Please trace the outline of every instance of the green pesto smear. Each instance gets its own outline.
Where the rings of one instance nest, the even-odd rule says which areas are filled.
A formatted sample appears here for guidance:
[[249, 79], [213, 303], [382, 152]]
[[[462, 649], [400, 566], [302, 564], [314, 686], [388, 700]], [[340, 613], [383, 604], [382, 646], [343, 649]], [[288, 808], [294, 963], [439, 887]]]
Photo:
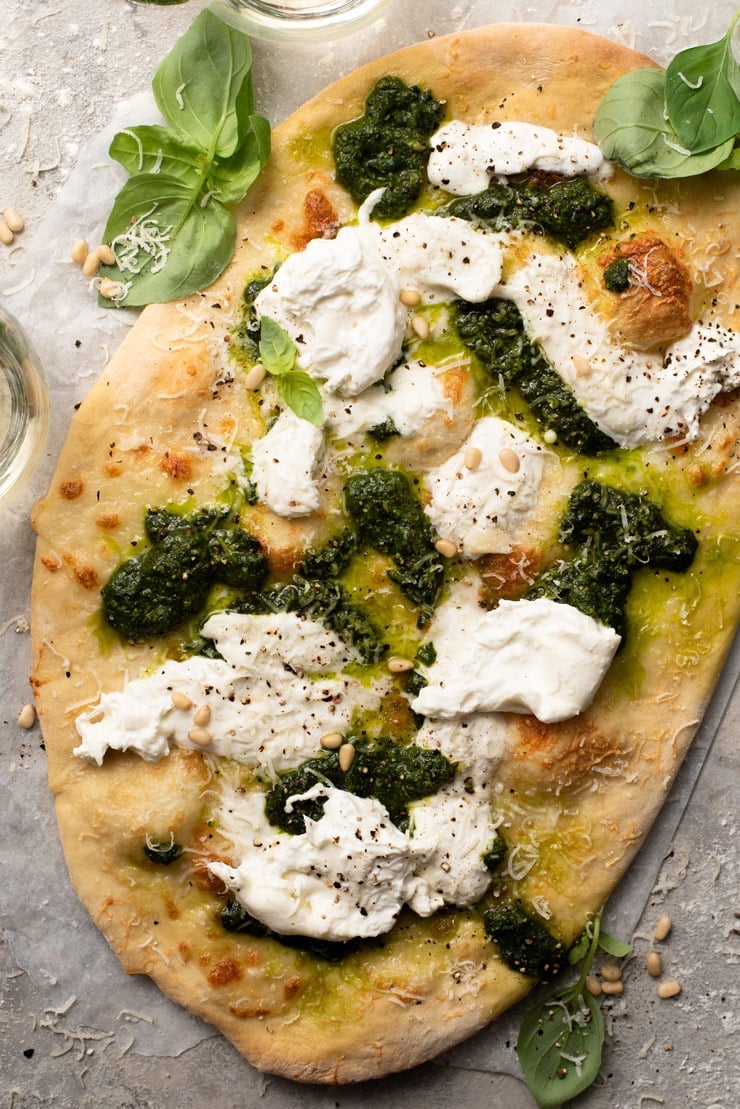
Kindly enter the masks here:
[[380, 79], [367, 97], [364, 115], [338, 127], [333, 135], [332, 146], [338, 183], [348, 190], [354, 201], [359, 205], [376, 189], [383, 187], [386, 191], [374, 209], [375, 219], [399, 219], [408, 212], [418, 198], [426, 182], [426, 167], [430, 152], [428, 139], [437, 129], [444, 113], [444, 107], [429, 91], [406, 85], [397, 77], [387, 76]]
[[148, 508], [145, 515], [145, 532], [150, 544], [143, 552], [127, 559], [117, 568], [101, 591], [104, 618], [125, 640], [138, 641], [165, 635], [202, 611], [207, 602], [211, 586], [217, 581], [240, 590], [259, 590], [267, 573], [267, 561], [257, 540], [235, 523], [226, 508], [209, 508], [185, 515], [173, 510]]
[[561, 561], [546, 570], [526, 595], [530, 599], [545, 597], [574, 606], [599, 622], [615, 629], [623, 638], [626, 634], [626, 605], [634, 571], [648, 567], [683, 573], [691, 564], [699, 544], [692, 530], [671, 525], [647, 496], [629, 493], [588, 479], [581, 483], [571, 495], [568, 508], [560, 524], [559, 542], [575, 548], [575, 555], [569, 561]]

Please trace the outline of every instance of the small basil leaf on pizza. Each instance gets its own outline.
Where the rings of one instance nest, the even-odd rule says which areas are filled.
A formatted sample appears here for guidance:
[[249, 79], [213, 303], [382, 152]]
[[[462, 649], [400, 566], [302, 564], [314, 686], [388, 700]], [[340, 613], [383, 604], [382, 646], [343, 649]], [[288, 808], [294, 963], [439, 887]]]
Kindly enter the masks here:
[[296, 346], [285, 330], [269, 317], [261, 316], [260, 323], [259, 355], [266, 372], [274, 376], [282, 375], [293, 369], [296, 359]]
[[289, 370], [277, 376], [277, 390], [280, 397], [291, 410], [298, 416], [319, 428], [323, 427], [324, 417], [321, 396], [316, 384], [310, 376], [303, 371]]

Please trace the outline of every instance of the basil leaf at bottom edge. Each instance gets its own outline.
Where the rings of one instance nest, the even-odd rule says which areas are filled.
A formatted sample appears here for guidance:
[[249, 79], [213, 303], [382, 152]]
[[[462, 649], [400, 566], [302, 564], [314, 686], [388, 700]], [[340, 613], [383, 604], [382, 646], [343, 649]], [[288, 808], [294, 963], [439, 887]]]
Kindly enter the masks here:
[[199, 197], [193, 199], [193, 191], [176, 178], [160, 175], [142, 174], [129, 179], [118, 194], [104, 231], [104, 242], [109, 243], [129, 231], [134, 223], [149, 213], [148, 219], [155, 220], [165, 240], [166, 263], [156, 273], [151, 273], [152, 261], [139, 250], [140, 273], [134, 274], [112, 267], [105, 267], [100, 274], [121, 282], [133, 282], [129, 293], [117, 303], [131, 308], [179, 299], [209, 286], [224, 269], [233, 255], [236, 229], [232, 213], [213, 197], [202, 207]]
[[[553, 1109], [577, 1095], [590, 1086], [599, 1073], [604, 1035], [603, 1017], [599, 1005], [589, 993], [580, 995], [586, 1008], [581, 1011], [577, 998], [575, 1003], [568, 1000], [572, 994], [572, 986], [555, 990], [525, 1015], [521, 1025], [516, 1050], [528, 1085], [542, 1109]], [[583, 1027], [573, 1019], [582, 1011], [584, 1022]]]

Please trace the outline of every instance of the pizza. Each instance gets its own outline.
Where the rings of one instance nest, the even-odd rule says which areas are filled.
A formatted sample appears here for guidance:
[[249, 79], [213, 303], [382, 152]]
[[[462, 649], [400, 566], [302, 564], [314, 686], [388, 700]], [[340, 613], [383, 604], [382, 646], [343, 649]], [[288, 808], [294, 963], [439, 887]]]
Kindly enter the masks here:
[[[216, 1025], [257, 1068], [305, 1082], [348, 1083], [418, 1065], [471, 1035], [563, 965], [568, 950], [626, 870], [662, 804], [718, 678], [737, 617], [736, 364], [732, 251], [737, 189], [727, 180], [639, 181], [606, 164], [590, 132], [595, 107], [614, 79], [647, 59], [581, 31], [549, 26], [502, 25], [425, 42], [376, 61], [331, 86], [276, 129], [272, 161], [238, 212], [239, 244], [231, 266], [212, 287], [179, 303], [148, 306], [75, 415], [49, 491], [33, 514], [38, 540], [33, 586], [34, 684], [71, 882], [128, 972], [149, 974], [170, 997]], [[321, 394], [320, 416], [306, 401], [306, 377]]]

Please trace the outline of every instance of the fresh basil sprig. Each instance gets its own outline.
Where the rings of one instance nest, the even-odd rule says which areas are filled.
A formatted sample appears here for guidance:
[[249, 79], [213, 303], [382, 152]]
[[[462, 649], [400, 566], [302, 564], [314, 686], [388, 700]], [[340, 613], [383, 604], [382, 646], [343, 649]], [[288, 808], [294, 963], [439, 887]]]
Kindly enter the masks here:
[[558, 1106], [587, 1089], [599, 1074], [604, 1036], [604, 1023], [600, 1008], [594, 997], [585, 988], [586, 979], [598, 950], [603, 950], [616, 957], [626, 956], [632, 949], [601, 929], [600, 911], [568, 954], [571, 965], [584, 960], [579, 977], [574, 984], [556, 988], [526, 1014], [521, 1024], [516, 1050], [528, 1085], [542, 1109]]
[[114, 301], [117, 305], [136, 306], [178, 299], [206, 287], [223, 271], [233, 254], [236, 232], [234, 217], [226, 205], [239, 202], [256, 178], [270, 154], [270, 127], [266, 119], [255, 114], [251, 77], [252, 56], [249, 38], [204, 9], [160, 64], [153, 79], [154, 100], [169, 126], [141, 126], [124, 129], [115, 136], [108, 152], [132, 175], [117, 195], [103, 235], [115, 250], [117, 265], [101, 269], [101, 274], [119, 283], [121, 294]]
[[740, 14], [738, 10], [726, 35], [717, 42], [690, 48], [677, 54], [666, 70], [641, 68], [623, 75], [613, 83], [597, 110], [594, 120], [594, 135], [605, 156], [628, 170], [633, 176], [672, 178], [694, 176], [712, 169], [737, 169], [740, 157], [735, 145], [740, 127], [740, 68], [733, 54], [731, 39]]
[[296, 346], [282, 327], [269, 317], [261, 316], [260, 323], [259, 355], [265, 371], [276, 378], [276, 387], [279, 395], [286, 405], [297, 415], [317, 427], [322, 427], [324, 421], [322, 400], [317, 386], [313, 379], [305, 372], [294, 368], [297, 354]]

